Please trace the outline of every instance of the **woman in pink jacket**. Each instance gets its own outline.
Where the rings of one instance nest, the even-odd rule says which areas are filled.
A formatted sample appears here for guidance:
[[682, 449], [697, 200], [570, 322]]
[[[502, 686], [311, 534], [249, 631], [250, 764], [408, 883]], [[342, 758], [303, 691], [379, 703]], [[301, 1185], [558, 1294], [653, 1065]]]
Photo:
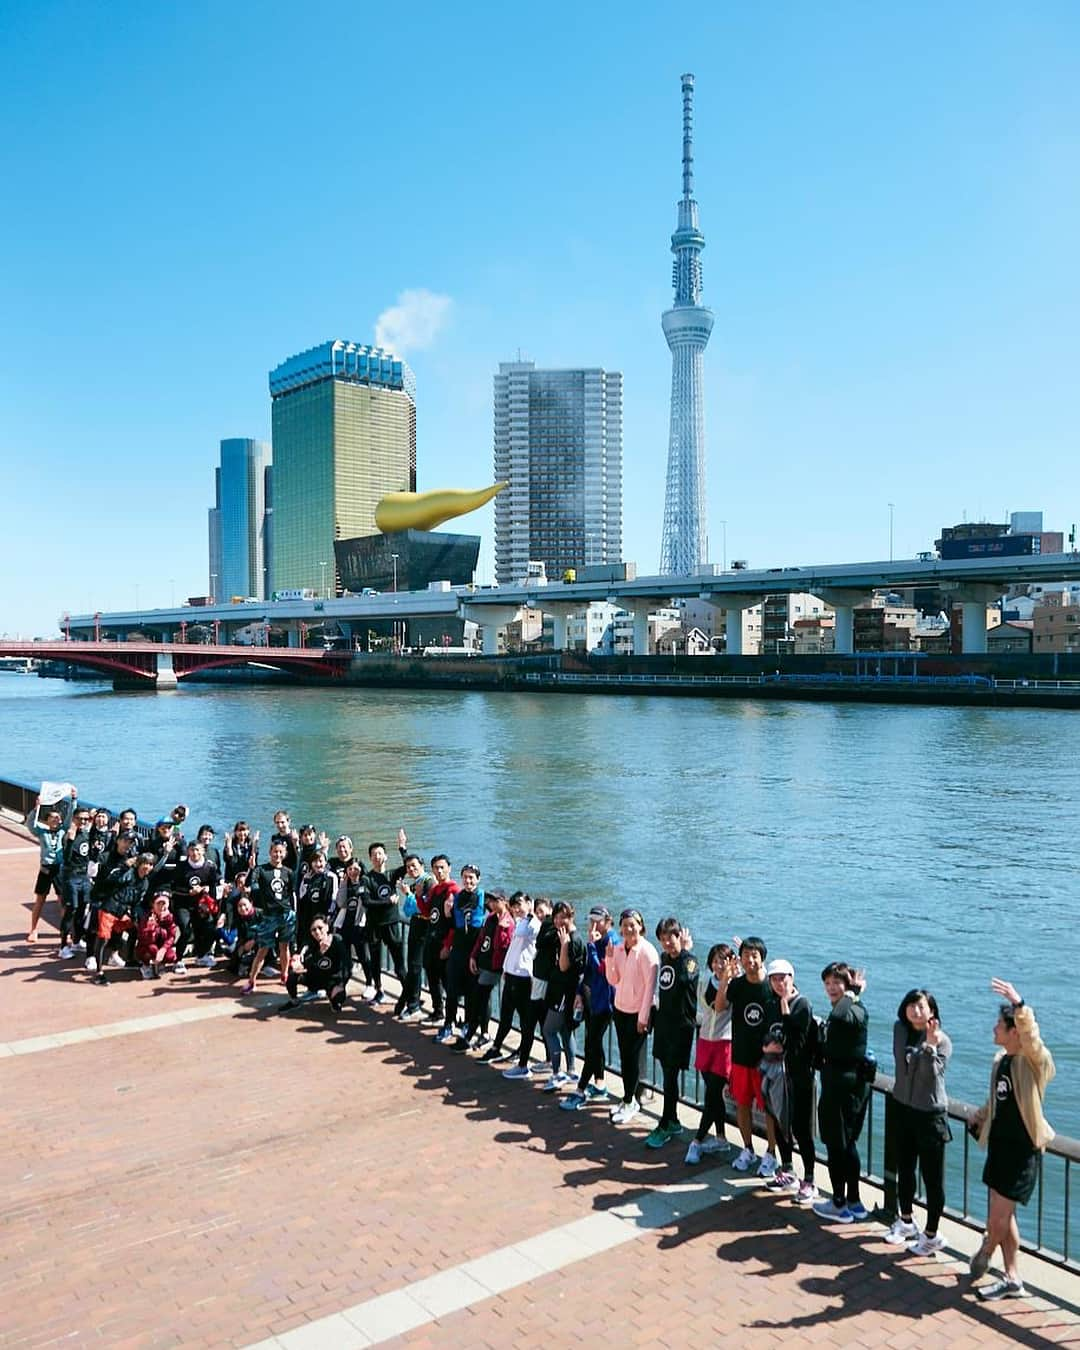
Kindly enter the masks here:
[[609, 944], [604, 965], [606, 978], [615, 991], [614, 1019], [624, 1088], [622, 1101], [611, 1113], [612, 1123], [623, 1124], [634, 1119], [640, 1110], [640, 1073], [652, 1014], [659, 961], [658, 952], [644, 936], [644, 921], [639, 911], [627, 908], [620, 916], [621, 945]]

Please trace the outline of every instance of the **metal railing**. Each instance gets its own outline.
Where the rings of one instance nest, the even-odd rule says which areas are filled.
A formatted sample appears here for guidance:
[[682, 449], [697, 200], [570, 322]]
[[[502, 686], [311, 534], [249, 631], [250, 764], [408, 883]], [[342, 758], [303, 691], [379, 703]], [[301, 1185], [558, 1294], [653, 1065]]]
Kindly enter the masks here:
[[[1033, 1204], [1017, 1210], [1022, 1249], [1060, 1267], [1080, 1272], [1072, 1236], [1075, 1203], [1072, 1171], [1080, 1165], [1080, 1142], [1058, 1134], [1041, 1157]], [[986, 1191], [981, 1182], [981, 1156], [972, 1152], [973, 1140], [967, 1128], [977, 1108], [964, 1101], [949, 1099], [948, 1118], [957, 1128], [946, 1150], [946, 1213], [956, 1221], [981, 1229], [986, 1215]], [[896, 1191], [895, 1139], [892, 1127], [892, 1078], [879, 1072], [872, 1091], [862, 1139], [863, 1179], [884, 1189], [883, 1217], [890, 1218], [895, 1213]], [[0, 807], [24, 818], [35, 802], [38, 787], [20, 780], [0, 779]], [[699, 1071], [690, 1069], [682, 1075], [680, 1101], [698, 1111], [704, 1104], [704, 1085]], [[619, 1072], [619, 1054], [612, 1027], [607, 1030], [606, 1055], [609, 1071]], [[651, 1071], [653, 1060], [650, 1039], [643, 1085], [653, 1092], [663, 1091], [658, 1079]], [[493, 1000], [493, 1018], [498, 1019], [500, 988], [496, 987]], [[383, 946], [384, 969], [391, 974], [390, 954]], [[755, 1115], [755, 1131], [764, 1134], [764, 1121]], [[728, 1122], [734, 1122], [734, 1105], [727, 1100]], [[824, 1152], [817, 1140], [817, 1161], [824, 1164]]]
[[524, 682], [538, 684], [610, 684], [632, 686], [752, 686], [822, 685], [895, 686], [925, 688], [993, 689], [1036, 692], [1055, 690], [1075, 693], [1080, 692], [1080, 680], [1002, 679], [975, 674], [944, 676], [914, 674], [836, 673], [714, 674], [689, 675], [589, 673], [551, 671], [525, 673]]
[[[1021, 1237], [1021, 1249], [1057, 1266], [1080, 1273], [1070, 1232], [1080, 1215], [1074, 1215], [1073, 1169], [1080, 1166], [1080, 1142], [1058, 1134], [1041, 1156], [1035, 1192], [1031, 1205], [1016, 1208]], [[977, 1108], [969, 1103], [949, 1098], [948, 1118], [957, 1128], [945, 1150], [946, 1215], [957, 1222], [981, 1230], [985, 1222], [987, 1191], [981, 1180], [984, 1155], [977, 1146], [968, 1128]], [[896, 1143], [891, 1076], [879, 1072], [873, 1085], [860, 1147], [863, 1180], [883, 1190], [883, 1201], [878, 1217], [890, 1222], [896, 1215]], [[681, 1075], [680, 1102], [699, 1112], [704, 1104], [704, 1084], [700, 1073], [694, 1068]], [[657, 1094], [663, 1091], [649, 1036], [644, 1087]], [[619, 1054], [613, 1027], [608, 1028], [605, 1049], [608, 1071], [619, 1073]], [[754, 1110], [754, 1132], [764, 1138], [765, 1118]], [[815, 1129], [816, 1162], [823, 1165], [827, 1159]], [[735, 1124], [734, 1103], [725, 1095], [728, 1123]], [[499, 988], [495, 988], [493, 1019], [497, 1021]], [[922, 1200], [921, 1180], [917, 1199]]]

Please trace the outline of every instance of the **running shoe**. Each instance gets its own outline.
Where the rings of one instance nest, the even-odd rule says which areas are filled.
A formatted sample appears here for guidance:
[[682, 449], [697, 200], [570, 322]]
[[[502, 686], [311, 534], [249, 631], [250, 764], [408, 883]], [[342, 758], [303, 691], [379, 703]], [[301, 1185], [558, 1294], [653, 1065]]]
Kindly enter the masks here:
[[812, 1183], [804, 1181], [800, 1185], [795, 1198], [796, 1203], [803, 1206], [810, 1206], [819, 1200], [819, 1193], [816, 1186]]
[[597, 1101], [609, 1100], [611, 1096], [610, 1092], [604, 1087], [593, 1084], [588, 1084], [585, 1089], [585, 1095], [590, 1102]]
[[70, 959], [74, 954], [74, 950], [70, 944], [64, 944], [59, 951], [59, 957], [62, 959]]
[[752, 1149], [744, 1147], [731, 1164], [734, 1169], [741, 1172], [748, 1172], [756, 1159], [756, 1155]]
[[212, 955], [208, 954], [196, 960], [196, 965], [202, 968], [212, 968], [217, 964], [215, 959]]
[[919, 1237], [919, 1230], [914, 1222], [906, 1221], [898, 1217], [883, 1236], [883, 1241], [896, 1246], [906, 1246]]
[[687, 1135], [688, 1131], [676, 1120], [665, 1127], [665, 1133], [667, 1141], [680, 1141]]
[[719, 1137], [711, 1136], [700, 1142], [701, 1151], [703, 1155], [717, 1155], [725, 1157], [731, 1154], [733, 1147], [727, 1140]]
[[779, 1194], [794, 1193], [799, 1190], [799, 1181], [792, 1173], [781, 1170], [777, 1170], [767, 1183], [766, 1189], [773, 1193]]
[[907, 1251], [912, 1254], [926, 1257], [933, 1256], [938, 1252], [944, 1249], [945, 1243], [943, 1238], [939, 1235], [929, 1235], [921, 1232], [916, 1240], [907, 1244]]
[[422, 1018], [422, 1013], [418, 1008], [411, 1010], [407, 1010], [401, 1014], [398, 1020], [404, 1024], [415, 1024], [420, 1022]]
[[870, 1212], [860, 1202], [856, 1202], [847, 1206], [855, 1222], [866, 1222], [870, 1217]]
[[502, 1057], [503, 1052], [490, 1046], [480, 1057], [480, 1062], [485, 1063], [491, 1063]]
[[255, 985], [249, 982], [245, 986], [243, 990], [243, 995], [251, 995], [255, 993]]
[[444, 1026], [437, 1034], [434, 1041], [439, 1044], [445, 1044], [451, 1040], [457, 1038], [455, 1032], [452, 1028]]
[[527, 1066], [516, 1065], [502, 1072], [502, 1078], [509, 1080], [528, 1080], [532, 1077], [531, 1069]]
[[633, 1098], [629, 1103], [625, 1103], [614, 1118], [617, 1124], [627, 1124], [636, 1118], [639, 1114], [641, 1110], [640, 1104]]
[[84, 969], [89, 973], [97, 973], [97, 962], [95, 957], [89, 956], [84, 963]]
[[108, 964], [111, 968], [124, 968], [126, 962], [119, 952], [113, 952], [109, 959]]
[[574, 1081], [571, 1074], [561, 1072], [553, 1074], [544, 1086], [542, 1091], [549, 1092], [557, 1092], [567, 1085]]
[[559, 1103], [560, 1109], [567, 1111], [574, 1111], [582, 1109], [587, 1102], [587, 1098], [584, 1093], [576, 1092], [565, 1096]]
[[661, 1125], [657, 1125], [646, 1137], [644, 1142], [646, 1147], [654, 1149], [662, 1148], [669, 1141], [669, 1137], [666, 1126]]
[[1027, 1297], [1027, 1290], [1021, 1281], [1017, 1281], [1006, 1278], [1002, 1278], [976, 1290], [977, 1297], [983, 1301], [993, 1301], [1006, 1298], [1015, 1299]]
[[371, 1001], [374, 1006], [383, 1006], [390, 1002], [389, 995], [380, 990]]
[[153, 978], [153, 965], [144, 964], [140, 966], [140, 971], [141, 977], [145, 980], [149, 980]]
[[95, 977], [92, 983], [99, 986], [108, 986], [109, 982], [104, 972], [100, 972]]
[[492, 1056], [491, 1062], [495, 1064], [505, 1063], [513, 1059], [515, 1052], [505, 1048], [503, 1048]]
[[689, 1165], [696, 1165], [700, 1163], [702, 1156], [702, 1149], [701, 1144], [695, 1137], [690, 1143], [685, 1158], [685, 1163]]
[[81, 952], [85, 952], [87, 949], [87, 945], [85, 939], [81, 939], [73, 945]]
[[777, 1158], [770, 1152], [766, 1152], [761, 1159], [757, 1169], [757, 1176], [764, 1178], [770, 1178], [774, 1176], [777, 1170]]
[[819, 1217], [828, 1221], [844, 1224], [849, 1224], [855, 1222], [855, 1217], [848, 1207], [838, 1207], [829, 1199], [813, 1205], [813, 1211]]
[[182, 975], [186, 973], [186, 964], [181, 960], [175, 963], [174, 968], [174, 973]]

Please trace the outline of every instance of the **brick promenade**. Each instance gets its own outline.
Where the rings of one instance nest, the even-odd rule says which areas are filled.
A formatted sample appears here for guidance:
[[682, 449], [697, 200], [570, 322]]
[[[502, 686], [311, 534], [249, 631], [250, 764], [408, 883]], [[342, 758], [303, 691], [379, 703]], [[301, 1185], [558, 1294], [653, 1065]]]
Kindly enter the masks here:
[[[1029, 1286], [1055, 1292], [1026, 1302], [981, 1306], [966, 1291], [962, 1263], [897, 1256], [872, 1225], [836, 1230], [713, 1164], [687, 1169], [676, 1146], [657, 1155], [641, 1147], [648, 1125], [619, 1131], [598, 1114], [562, 1112], [536, 1085], [516, 1084], [365, 1007], [351, 1006], [336, 1024], [323, 1003], [277, 1018], [275, 989], [243, 1002], [222, 973], [199, 971], [149, 984], [120, 971], [108, 990], [91, 985], [79, 962], [59, 963], [51, 923], [37, 948], [26, 947], [27, 901], [36, 861], [17, 834], [0, 829], [0, 1289], [0, 1346], [271, 1346], [339, 1350], [377, 1343], [384, 1310], [412, 1310], [396, 1343], [418, 1346], [711, 1345], [767, 1346], [785, 1341], [857, 1346], [1080, 1345], [1080, 1280], [1023, 1260]], [[949, 1239], [971, 1246], [970, 1234], [949, 1227]]]

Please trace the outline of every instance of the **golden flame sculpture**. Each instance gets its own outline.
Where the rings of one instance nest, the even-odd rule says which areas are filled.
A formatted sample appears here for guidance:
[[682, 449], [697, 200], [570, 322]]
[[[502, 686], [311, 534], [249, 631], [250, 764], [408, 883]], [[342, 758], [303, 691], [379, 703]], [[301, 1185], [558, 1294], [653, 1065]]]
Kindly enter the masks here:
[[510, 484], [504, 481], [487, 488], [473, 491], [456, 489], [439, 490], [420, 493], [406, 492], [389, 493], [382, 497], [376, 506], [375, 523], [382, 533], [393, 533], [409, 529], [430, 530], [450, 519], [467, 514], [486, 504]]

